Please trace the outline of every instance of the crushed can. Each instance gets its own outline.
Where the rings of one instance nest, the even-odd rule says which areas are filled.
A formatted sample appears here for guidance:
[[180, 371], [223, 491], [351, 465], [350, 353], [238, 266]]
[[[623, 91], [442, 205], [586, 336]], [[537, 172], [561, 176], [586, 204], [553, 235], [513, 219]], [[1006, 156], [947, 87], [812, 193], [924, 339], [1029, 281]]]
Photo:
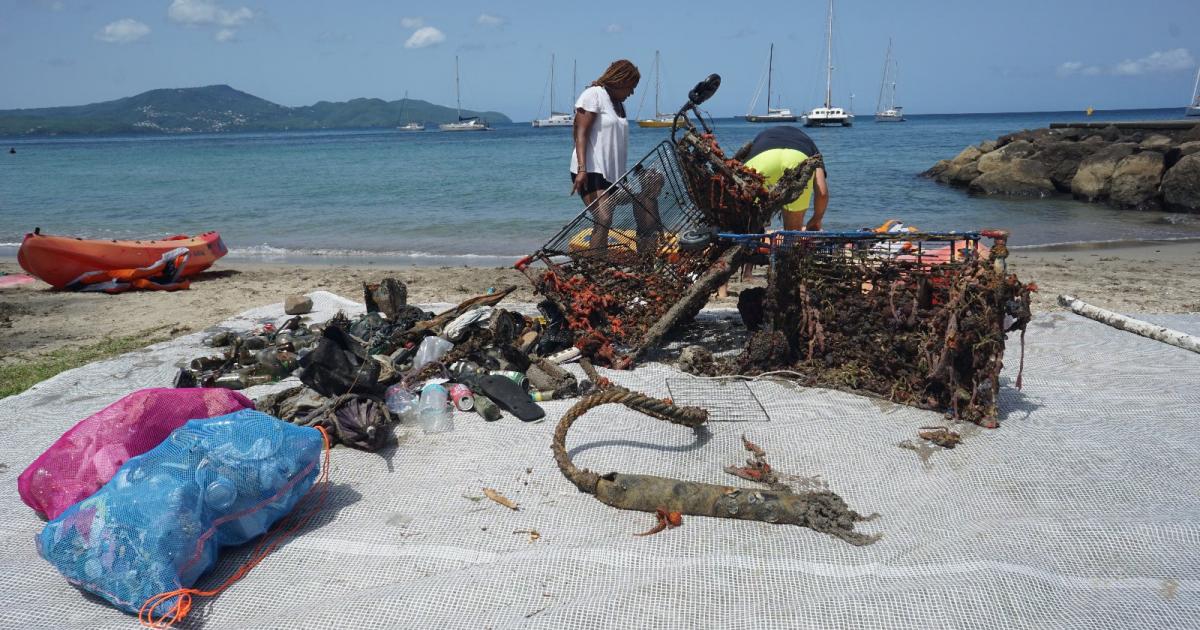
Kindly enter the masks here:
[[449, 391], [450, 398], [456, 408], [460, 411], [470, 411], [474, 409], [475, 405], [475, 399], [470, 389], [465, 385], [456, 383], [450, 386]]

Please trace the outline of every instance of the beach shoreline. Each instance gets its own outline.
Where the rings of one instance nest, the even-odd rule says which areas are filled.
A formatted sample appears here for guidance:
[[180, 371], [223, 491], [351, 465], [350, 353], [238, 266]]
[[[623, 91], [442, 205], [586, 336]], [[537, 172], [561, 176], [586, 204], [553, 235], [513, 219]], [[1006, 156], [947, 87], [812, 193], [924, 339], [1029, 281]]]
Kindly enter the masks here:
[[[284, 263], [223, 259], [194, 281], [190, 290], [175, 293], [139, 292], [116, 295], [57, 292], [40, 282], [0, 290], [0, 365], [25, 362], [118, 338], [145, 338], [147, 344], [208, 328], [241, 311], [283, 300], [289, 296], [323, 289], [356, 300], [362, 300], [362, 283], [393, 277], [407, 283], [410, 303], [455, 303], [486, 292], [489, 288], [518, 287], [503, 303], [532, 303], [538, 301], [527, 278], [511, 267], [388, 265], [339, 259], [326, 262]], [[1033, 310], [1041, 313], [1063, 310], [1056, 302], [1057, 294], [1067, 293], [1110, 310], [1132, 314], [1200, 312], [1200, 240], [1112, 244], [1096, 247], [1069, 246], [1012, 250], [1008, 266], [1022, 281], [1037, 283]], [[745, 287], [765, 284], [765, 270], [759, 267], [751, 284], [732, 282], [730, 298], [710, 300], [709, 307], [736, 307], [736, 293]], [[0, 258], [0, 273], [22, 273], [14, 258]]]

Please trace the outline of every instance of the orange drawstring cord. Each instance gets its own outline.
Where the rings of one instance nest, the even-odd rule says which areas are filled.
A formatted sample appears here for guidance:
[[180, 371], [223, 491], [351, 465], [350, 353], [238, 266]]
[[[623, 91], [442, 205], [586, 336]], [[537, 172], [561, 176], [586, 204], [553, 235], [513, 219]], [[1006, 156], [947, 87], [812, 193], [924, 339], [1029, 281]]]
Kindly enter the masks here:
[[[306, 525], [323, 504], [327, 496], [330, 461], [330, 438], [324, 427], [316, 426], [322, 435], [324, 456], [323, 468], [314, 485], [301, 500], [290, 516], [281, 520], [261, 538], [245, 564], [214, 589], [206, 590], [183, 588], [158, 594], [147, 600], [139, 611], [139, 620], [142, 626], [159, 629], [166, 629], [187, 616], [192, 609], [192, 597], [212, 597], [225, 590], [243, 577], [278, 547], [282, 540]], [[163, 614], [156, 615], [155, 610], [173, 598], [177, 598], [175, 604]]]

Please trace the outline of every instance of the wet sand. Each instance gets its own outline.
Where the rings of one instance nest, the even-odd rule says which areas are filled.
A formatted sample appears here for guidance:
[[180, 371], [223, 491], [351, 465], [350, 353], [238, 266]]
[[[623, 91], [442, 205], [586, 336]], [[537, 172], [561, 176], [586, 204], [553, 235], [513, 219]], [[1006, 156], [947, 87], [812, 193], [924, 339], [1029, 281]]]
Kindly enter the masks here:
[[[518, 286], [506, 302], [536, 302], [527, 278], [511, 268], [437, 267], [323, 264], [319, 265], [278, 264], [225, 259], [194, 281], [190, 290], [171, 293], [143, 292], [114, 295], [57, 292], [40, 282], [0, 290], [0, 364], [36, 358], [57, 349], [86, 346], [111, 338], [144, 335], [148, 343], [204, 329], [248, 308], [283, 301], [287, 296], [322, 289], [361, 301], [363, 283], [393, 276], [407, 283], [410, 303], [457, 302], [486, 292], [489, 287]], [[1010, 267], [1021, 280], [1038, 284], [1034, 305], [1037, 312], [1061, 310], [1055, 301], [1058, 293], [1068, 293], [1101, 307], [1128, 314], [1200, 312], [1200, 242], [1150, 242], [1116, 247], [1012, 251]], [[21, 273], [15, 259], [0, 259], [0, 272]], [[710, 301], [710, 306], [735, 306], [737, 297]], [[763, 285], [765, 270], [759, 268], [752, 284]], [[735, 281], [730, 288], [732, 296], [746, 285]]]

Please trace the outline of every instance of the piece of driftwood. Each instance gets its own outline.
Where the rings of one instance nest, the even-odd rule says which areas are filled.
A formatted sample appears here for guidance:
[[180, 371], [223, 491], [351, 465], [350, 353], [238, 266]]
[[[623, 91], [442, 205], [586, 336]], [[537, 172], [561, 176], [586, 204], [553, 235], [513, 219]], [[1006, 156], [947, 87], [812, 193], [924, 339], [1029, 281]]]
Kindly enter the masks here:
[[1133, 318], [1089, 304], [1072, 296], [1063, 294], [1058, 296], [1059, 304], [1070, 309], [1074, 313], [1100, 322], [1112, 327], [1195, 352], [1200, 353], [1200, 337]]
[[740, 267], [745, 255], [745, 249], [739, 246], [733, 246], [724, 251], [704, 274], [693, 283], [681, 299], [677, 302], [656, 322], [647, 330], [635, 352], [629, 358], [630, 362], [636, 361], [649, 349], [657, 346], [659, 342], [670, 330], [690, 316], [694, 317], [708, 301], [711, 294], [728, 281], [735, 271]]

